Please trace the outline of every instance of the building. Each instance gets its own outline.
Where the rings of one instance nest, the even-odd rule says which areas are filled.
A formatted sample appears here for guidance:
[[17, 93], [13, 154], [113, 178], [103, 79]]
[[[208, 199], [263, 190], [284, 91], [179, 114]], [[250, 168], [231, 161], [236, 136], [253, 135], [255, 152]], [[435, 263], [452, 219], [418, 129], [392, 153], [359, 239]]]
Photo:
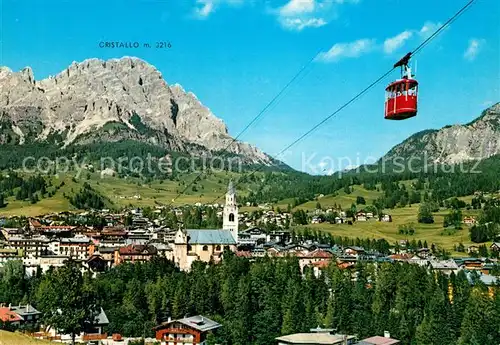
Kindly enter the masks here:
[[283, 336], [276, 338], [278, 345], [288, 345], [292, 344], [303, 345], [350, 345], [355, 343], [355, 337], [351, 335], [333, 334], [333, 330], [317, 328], [318, 329], [311, 329], [311, 333], [299, 333]]
[[0, 320], [8, 323], [14, 325], [20, 325], [35, 326], [41, 317], [41, 313], [30, 305], [28, 303], [27, 305], [11, 306], [6, 307], [4, 306], [0, 306]]
[[368, 338], [364, 339], [354, 345], [394, 345], [402, 343], [399, 340], [391, 338], [389, 332], [385, 332], [384, 336], [375, 336]]
[[465, 224], [471, 226], [475, 224], [476, 224], [476, 219], [473, 217], [464, 217], [463, 222]]
[[17, 250], [21, 250], [24, 258], [37, 258], [44, 255], [48, 255], [48, 249], [50, 240], [45, 237], [31, 237], [17, 236], [13, 236], [8, 239], [8, 246]]
[[206, 345], [206, 341], [207, 337], [210, 332], [214, 332], [222, 326], [214, 321], [200, 315], [176, 320], [170, 320], [161, 324], [154, 328], [156, 335], [156, 339], [162, 341], [162, 344], [171, 345], [179, 344], [188, 345]]
[[238, 240], [238, 208], [236, 204], [236, 197], [234, 188], [232, 182], [230, 182], [226, 196], [226, 204], [223, 211], [223, 229], [178, 229], [172, 244], [172, 259], [181, 270], [189, 271], [193, 262], [198, 260], [206, 262], [214, 261], [219, 262], [223, 252], [227, 249], [236, 252]]
[[66, 238], [62, 238], [59, 242], [59, 251], [54, 253], [58, 255], [68, 256], [73, 259], [82, 260], [86, 260], [89, 256], [90, 238], [81, 236], [83, 237]]
[[157, 255], [157, 250], [154, 246], [150, 245], [134, 245], [132, 244], [125, 247], [121, 247], [114, 250], [114, 264], [118, 265], [124, 262], [145, 262], [151, 260], [152, 257]]
[[495, 242], [490, 246], [490, 250], [493, 251], [500, 252], [500, 242]]
[[223, 209], [223, 230], [229, 231], [233, 237], [235, 242], [238, 243], [238, 218], [239, 220], [238, 213], [238, 207], [236, 201], [236, 193], [231, 179], [229, 184], [225, 199], [226, 201], [225, 205]]

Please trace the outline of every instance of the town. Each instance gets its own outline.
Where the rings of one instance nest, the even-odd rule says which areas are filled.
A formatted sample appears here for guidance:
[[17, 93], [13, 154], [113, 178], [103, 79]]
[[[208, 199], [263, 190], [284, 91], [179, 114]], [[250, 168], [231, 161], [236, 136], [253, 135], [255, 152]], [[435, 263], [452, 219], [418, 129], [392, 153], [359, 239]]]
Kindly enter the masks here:
[[[181, 271], [190, 272], [197, 261], [218, 265], [230, 253], [251, 262], [266, 257], [285, 260], [295, 258], [301, 273], [311, 272], [317, 279], [321, 279], [327, 269], [333, 265], [355, 277], [359, 264], [406, 263], [449, 276], [464, 272], [470, 281], [479, 280], [493, 292], [500, 282], [498, 278], [500, 243], [493, 242], [486, 252], [491, 254], [483, 258], [478, 246], [469, 246], [464, 257], [444, 258], [434, 247], [402, 241], [390, 245], [386, 240], [357, 241], [308, 233], [296, 233], [290, 227], [294, 222], [294, 216], [289, 212], [266, 210], [259, 212], [260, 217], [250, 217], [248, 212], [240, 213], [235, 189], [230, 181], [223, 205], [195, 205], [201, 218], [213, 217], [222, 223], [221, 229], [187, 229], [179, 219], [185, 219], [186, 208], [176, 207], [169, 211], [176, 220], [175, 228], [163, 225], [165, 211], [162, 206], [148, 212], [147, 216], [141, 209], [133, 208], [116, 214], [106, 210], [98, 210], [76, 213], [66, 212], [25, 219], [24, 226], [11, 226], [21, 219], [4, 219], [1, 230], [0, 267], [6, 267], [11, 262], [21, 262], [26, 276], [35, 277], [59, 267], [63, 267], [70, 261], [78, 266], [80, 271], [95, 277], [123, 264], [141, 264], [160, 258], [170, 261]], [[182, 339], [184, 343], [200, 344], [210, 331], [214, 331], [221, 325], [205, 316], [192, 316], [185, 319], [174, 320], [170, 319], [155, 327], [157, 341], [166, 341]], [[339, 335], [332, 330], [319, 328], [308, 333], [292, 334], [277, 338], [278, 344], [290, 344], [315, 343], [307, 338], [318, 339], [318, 333], [325, 341], [320, 344], [354, 344], [358, 339], [360, 344], [397, 344], [398, 340], [393, 339], [387, 334], [361, 340], [350, 334]], [[39, 326], [41, 313], [31, 305], [14, 305], [4, 300], [0, 312], [0, 320], [10, 326]], [[375, 219], [373, 213], [360, 211], [349, 216], [344, 210], [327, 210], [319, 213], [318, 209], [307, 216], [312, 224], [329, 220], [334, 224], [353, 222], [392, 222], [391, 215], [383, 215]], [[111, 344], [122, 340], [122, 334], [109, 335], [104, 331], [109, 322], [106, 310], [100, 309], [93, 327], [78, 334], [76, 339], [82, 342], [99, 340], [103, 344]], [[63, 334], [48, 324], [32, 335], [43, 339], [71, 341], [71, 335]], [[102, 219], [101, 225], [87, 225], [97, 219]], [[463, 222], [475, 222], [474, 218], [466, 217]], [[183, 338], [187, 333], [194, 338], [190, 340]], [[176, 331], [187, 327], [190, 331]], [[266, 224], [273, 224], [270, 229]]]

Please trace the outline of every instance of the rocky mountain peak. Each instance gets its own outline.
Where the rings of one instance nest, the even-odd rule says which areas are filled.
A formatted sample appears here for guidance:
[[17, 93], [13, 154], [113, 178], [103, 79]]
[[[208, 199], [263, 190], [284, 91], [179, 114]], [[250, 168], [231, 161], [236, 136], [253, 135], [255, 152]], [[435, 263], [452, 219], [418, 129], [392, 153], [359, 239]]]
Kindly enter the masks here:
[[[65, 145], [89, 141], [92, 134], [111, 123], [118, 124], [129, 131], [122, 130], [122, 135], [112, 134], [113, 138], [103, 137], [112, 140], [119, 140], [122, 136], [142, 139], [175, 150], [185, 151], [194, 145], [211, 152], [225, 149], [233, 140], [228, 134], [227, 126], [201, 103], [193, 93], [187, 92], [178, 84], [169, 86], [158, 69], [137, 57], [124, 57], [118, 59], [102, 60], [93, 58], [78, 62], [74, 62], [67, 68], [56, 75], [39, 81], [35, 80], [32, 69], [28, 67], [19, 72], [15, 73], [4, 67], [0, 70], [0, 84], [2, 88], [0, 99], [0, 118], [11, 120], [14, 124], [32, 121], [41, 123], [43, 128], [37, 135], [38, 140], [43, 140], [53, 133], [63, 134]], [[270, 163], [270, 158], [259, 150], [245, 143], [235, 142], [228, 148], [230, 152], [246, 156], [251, 162]], [[150, 129], [147, 136], [143, 127]]]
[[484, 110], [478, 118], [468, 124], [462, 125], [454, 125], [446, 126], [439, 130], [430, 130], [422, 131], [413, 135], [406, 140], [389, 151], [384, 159], [388, 160], [400, 157], [407, 159], [414, 157], [420, 157], [424, 155], [432, 162], [436, 163], [455, 164], [473, 160], [479, 160], [500, 154], [500, 102]]

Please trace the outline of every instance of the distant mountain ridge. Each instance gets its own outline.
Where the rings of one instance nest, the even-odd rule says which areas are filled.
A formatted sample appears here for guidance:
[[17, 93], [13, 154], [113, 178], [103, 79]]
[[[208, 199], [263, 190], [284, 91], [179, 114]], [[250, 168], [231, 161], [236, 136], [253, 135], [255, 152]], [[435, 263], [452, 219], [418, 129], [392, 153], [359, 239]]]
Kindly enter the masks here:
[[53, 77], [37, 81], [30, 66], [16, 73], [5, 67], [0, 67], [0, 144], [8, 143], [22, 145], [29, 142], [54, 142], [62, 146], [100, 142], [111, 142], [130, 139], [160, 146], [175, 151], [198, 154], [214, 154], [229, 147], [227, 152], [244, 157], [249, 163], [271, 165], [272, 158], [253, 146], [233, 139], [228, 133], [226, 125], [201, 103], [193, 93], [187, 92], [178, 84], [168, 85], [155, 67], [140, 59], [131, 57], [109, 60], [89, 59], [79, 63], [74, 62], [65, 70]]
[[381, 160], [392, 160], [397, 157], [401, 157], [405, 159], [425, 156], [430, 162], [440, 164], [457, 164], [474, 160], [482, 160], [500, 154], [500, 102], [493, 105], [482, 112], [481, 116], [469, 123], [464, 125], [458, 125], [446, 126], [439, 130], [425, 130], [417, 133], [411, 136], [400, 144], [391, 149]]

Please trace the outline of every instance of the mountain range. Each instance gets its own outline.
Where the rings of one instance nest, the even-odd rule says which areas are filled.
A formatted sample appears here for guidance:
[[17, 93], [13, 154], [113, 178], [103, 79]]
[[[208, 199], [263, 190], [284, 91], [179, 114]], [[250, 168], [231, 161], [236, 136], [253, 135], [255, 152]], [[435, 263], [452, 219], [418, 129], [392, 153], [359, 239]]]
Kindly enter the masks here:
[[5, 67], [0, 67], [0, 84], [2, 88], [0, 96], [0, 144], [55, 141], [62, 146], [91, 143], [100, 141], [111, 142], [129, 139], [160, 146], [169, 150], [197, 154], [212, 154], [225, 150], [245, 158], [248, 163], [270, 165], [273, 159], [252, 145], [235, 140], [229, 135], [226, 125], [201, 103], [193, 93], [187, 92], [178, 84], [169, 86], [155, 67], [138, 58], [125, 57], [109, 60], [89, 59], [79, 63], [74, 62], [61, 73], [39, 81], [35, 79], [32, 69], [28, 67], [16, 73]]
[[[132, 57], [106, 60], [89, 59], [79, 63], [74, 62], [60, 73], [42, 80], [36, 80], [30, 66], [16, 73], [5, 67], [0, 67], [0, 144], [23, 145], [30, 143], [50, 143], [62, 147], [128, 140], [145, 143], [173, 151], [197, 155], [213, 155], [226, 150], [231, 154], [243, 157], [247, 163], [272, 166], [276, 161], [254, 146], [236, 140], [229, 135], [226, 125], [198, 100], [192, 92], [186, 92], [179, 84], [169, 85], [155, 67], [140, 59]], [[415, 134], [390, 150], [382, 159], [405, 158], [426, 155], [427, 159], [435, 163], [454, 164], [472, 160], [479, 160], [500, 154], [500, 102], [483, 111], [480, 117], [468, 124], [447, 126], [439, 130], [427, 130]]]
[[399, 157], [406, 159], [425, 156], [429, 162], [440, 164], [457, 164], [468, 161], [477, 160], [482, 160], [500, 154], [500, 102], [495, 104], [483, 111], [480, 117], [467, 124], [446, 126], [439, 130], [427, 130], [416, 133], [390, 150], [383, 159], [389, 160]]

